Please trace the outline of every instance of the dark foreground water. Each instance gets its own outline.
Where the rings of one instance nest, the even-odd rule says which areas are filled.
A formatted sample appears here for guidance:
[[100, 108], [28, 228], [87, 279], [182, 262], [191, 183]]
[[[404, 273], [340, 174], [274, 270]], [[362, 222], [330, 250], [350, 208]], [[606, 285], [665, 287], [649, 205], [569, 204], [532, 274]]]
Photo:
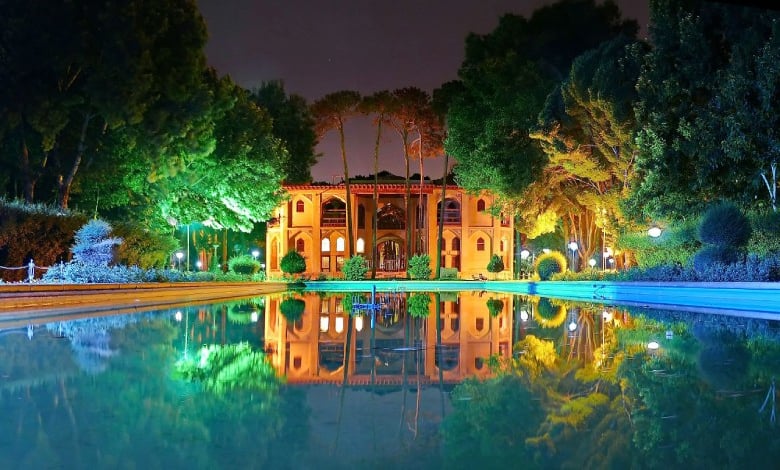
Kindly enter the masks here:
[[775, 418], [775, 376], [780, 369], [780, 322], [691, 312], [659, 312], [492, 293], [465, 292], [458, 294], [393, 293], [381, 295], [373, 315], [365, 307], [355, 315], [344, 314], [369, 299], [346, 294], [294, 294], [144, 313], [0, 323], [0, 469], [94, 468], [313, 468], [777, 468], [780, 457], [780, 428]]

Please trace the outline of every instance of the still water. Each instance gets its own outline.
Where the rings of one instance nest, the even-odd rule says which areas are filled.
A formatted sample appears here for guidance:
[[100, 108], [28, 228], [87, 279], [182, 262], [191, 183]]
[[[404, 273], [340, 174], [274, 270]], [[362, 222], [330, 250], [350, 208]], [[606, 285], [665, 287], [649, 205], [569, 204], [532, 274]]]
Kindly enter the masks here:
[[654, 311], [507, 294], [470, 292], [429, 294], [399, 292], [379, 295], [372, 310], [364, 294], [296, 293], [142, 313], [0, 323], [0, 468], [274, 468], [279, 469], [406, 468], [776, 468], [780, 459], [780, 426], [776, 421], [775, 375], [780, 369], [780, 322], [691, 312]]

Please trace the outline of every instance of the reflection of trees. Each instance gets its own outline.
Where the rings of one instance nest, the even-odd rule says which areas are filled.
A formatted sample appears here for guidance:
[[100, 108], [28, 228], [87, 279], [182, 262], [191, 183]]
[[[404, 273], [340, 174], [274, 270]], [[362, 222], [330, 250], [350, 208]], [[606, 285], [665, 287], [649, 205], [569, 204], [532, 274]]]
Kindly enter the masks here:
[[538, 426], [544, 415], [539, 401], [535, 400], [527, 385], [519, 377], [512, 375], [503, 375], [497, 378], [481, 382], [475, 379], [468, 379], [455, 389], [452, 396], [453, 410], [444, 421], [442, 432], [443, 436], [443, 451], [447, 468], [502, 468], [522, 463], [523, 468], [533, 468], [533, 451], [526, 446], [525, 440], [534, 435]]
[[253, 350], [247, 343], [240, 343], [227, 345], [211, 345], [202, 347], [196, 359], [184, 358], [176, 363], [176, 372], [186, 380], [198, 382], [208, 391], [212, 393], [221, 394], [237, 389], [251, 391], [263, 392], [269, 394], [277, 391], [280, 382], [276, 375], [275, 371], [263, 352]]
[[[246, 468], [289, 467], [290, 455], [306, 445], [308, 429], [308, 412], [304, 391], [284, 389], [284, 393], [276, 393], [272, 402], [261, 398], [256, 390], [247, 390], [235, 387], [227, 394], [205, 393], [191, 383], [172, 380], [168, 371], [178, 353], [173, 344], [180, 328], [166, 316], [128, 324], [124, 328], [111, 330], [111, 348], [123, 352], [107, 359], [108, 367], [99, 375], [76, 374], [70, 354], [62, 354], [61, 348], [68, 348], [69, 341], [36, 335], [31, 343], [23, 335], [19, 335], [19, 351], [29, 342], [36, 348], [26, 348], [40, 355], [39, 341], [58, 348], [39, 360], [48, 364], [56, 364], [63, 375], [57, 380], [28, 380], [23, 388], [3, 390], [0, 394], [0, 408], [8, 411], [0, 422], [0, 435], [4, 436], [0, 449], [0, 468], [208, 468], [237, 467]], [[18, 354], [3, 356], [13, 359], [13, 367], [25, 367]], [[11, 336], [0, 339], [0, 354], [6, 352]], [[44, 371], [30, 362], [29, 366], [35, 373]]]

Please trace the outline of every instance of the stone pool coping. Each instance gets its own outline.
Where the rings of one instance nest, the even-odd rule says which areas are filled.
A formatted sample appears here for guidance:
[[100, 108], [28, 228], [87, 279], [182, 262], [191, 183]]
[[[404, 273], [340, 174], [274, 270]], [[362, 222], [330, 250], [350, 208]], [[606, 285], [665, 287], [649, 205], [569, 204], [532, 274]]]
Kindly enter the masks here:
[[755, 282], [636, 282], [592, 281], [507, 281], [497, 280], [477, 281], [376, 281], [312, 281], [305, 283], [308, 290], [332, 291], [371, 290], [371, 285], [376, 283], [377, 291], [384, 292], [405, 290], [409, 291], [448, 292], [463, 290], [545, 296], [603, 304], [613, 304], [677, 310], [687, 310], [710, 313], [731, 314], [757, 318], [780, 319], [780, 283]]
[[237, 298], [243, 298], [286, 291], [287, 283], [267, 282], [241, 283], [219, 282], [181, 282], [183, 283], [83, 284], [12, 284], [0, 285], [0, 319], [4, 321], [83, 312], [119, 311], [128, 312], [212, 302]]

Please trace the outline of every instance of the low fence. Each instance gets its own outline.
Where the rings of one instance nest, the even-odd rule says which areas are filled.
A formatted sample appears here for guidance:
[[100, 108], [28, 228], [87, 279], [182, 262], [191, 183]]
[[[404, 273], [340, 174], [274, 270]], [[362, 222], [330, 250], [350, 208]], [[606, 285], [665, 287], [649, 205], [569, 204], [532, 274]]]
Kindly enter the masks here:
[[6, 279], [10, 281], [19, 281], [34, 282], [36, 275], [36, 271], [42, 273], [50, 269], [57, 269], [55, 268], [63, 269], [63, 264], [61, 261], [58, 266], [48, 267], [36, 266], [33, 259], [31, 258], [26, 266], [11, 267], [0, 266], [0, 276], [5, 279], [6, 277], [3, 271], [9, 271], [16, 272], [26, 270], [26, 272], [21, 276], [13, 275], [15, 276], [8, 276], [13, 279]]

